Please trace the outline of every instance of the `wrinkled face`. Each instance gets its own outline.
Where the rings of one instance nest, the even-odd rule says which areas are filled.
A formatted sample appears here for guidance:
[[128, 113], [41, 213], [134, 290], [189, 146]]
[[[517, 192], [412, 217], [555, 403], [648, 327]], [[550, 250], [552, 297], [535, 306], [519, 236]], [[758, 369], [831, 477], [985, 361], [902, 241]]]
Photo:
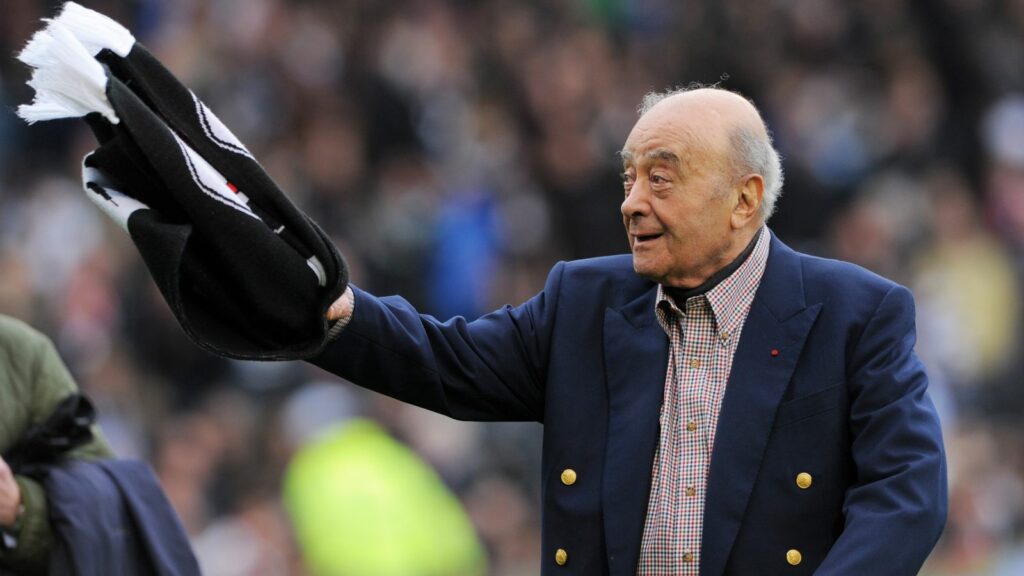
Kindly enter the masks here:
[[728, 264], [732, 229], [731, 216], [735, 203], [734, 180], [731, 176], [724, 139], [701, 127], [700, 119], [692, 119], [662, 102], [642, 116], [630, 134], [623, 149], [623, 179], [625, 198], [620, 208], [633, 256], [634, 269], [641, 276], [668, 286], [694, 287]]

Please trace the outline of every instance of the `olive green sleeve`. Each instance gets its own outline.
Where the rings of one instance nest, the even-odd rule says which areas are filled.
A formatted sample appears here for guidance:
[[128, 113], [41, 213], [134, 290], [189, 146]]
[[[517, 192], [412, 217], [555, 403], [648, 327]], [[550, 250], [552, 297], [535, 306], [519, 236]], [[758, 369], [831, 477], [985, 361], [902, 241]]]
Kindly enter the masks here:
[[[0, 550], [0, 566], [13, 569], [20, 574], [33, 574], [46, 573], [48, 561], [53, 544], [53, 535], [49, 520], [47, 501], [42, 486], [35, 480], [21, 476], [15, 476], [21, 490], [24, 509], [18, 533], [14, 534], [16, 545], [8, 550]], [[27, 402], [30, 414], [30, 425], [44, 421], [64, 398], [79, 390], [51, 342], [41, 334], [31, 334], [31, 345], [26, 348], [32, 355], [32, 368], [28, 371], [21, 400]], [[93, 425], [93, 440], [68, 454], [73, 458], [94, 458], [111, 457], [112, 453], [98, 427]]]
[[15, 476], [21, 492], [24, 513], [21, 519], [19, 531], [15, 534], [15, 544], [13, 548], [0, 553], [0, 564], [18, 574], [34, 575], [47, 573], [49, 554], [53, 538], [52, 531], [47, 516], [47, 506], [44, 490], [37, 481], [23, 476]]
[[[70, 395], [79, 392], [78, 388], [53, 345], [47, 338], [41, 342], [40, 365], [31, 396], [33, 424], [45, 421], [53, 412], [59, 403]], [[113, 457], [112, 453], [98, 426], [94, 424], [92, 428], [92, 440], [69, 453], [70, 458], [96, 458]]]

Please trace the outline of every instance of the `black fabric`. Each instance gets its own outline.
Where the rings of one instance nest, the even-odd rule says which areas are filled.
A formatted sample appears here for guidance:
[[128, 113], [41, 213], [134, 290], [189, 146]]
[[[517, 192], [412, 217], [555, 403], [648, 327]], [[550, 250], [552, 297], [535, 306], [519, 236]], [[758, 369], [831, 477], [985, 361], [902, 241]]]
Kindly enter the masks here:
[[[128, 221], [128, 229], [159, 289], [185, 331], [200, 347], [224, 356], [246, 359], [303, 359], [317, 354], [327, 341], [326, 311], [347, 287], [348, 273], [342, 256], [320, 227], [292, 204], [251, 155], [233, 136], [227, 137], [212, 126], [220, 121], [142, 46], [136, 43], [125, 59], [106, 49], [97, 56], [108, 72], [107, 95], [121, 122], [113, 125], [96, 113], [86, 119], [102, 146], [86, 159], [86, 166], [100, 170], [113, 188], [146, 204], [150, 209], [134, 211]], [[182, 144], [191, 148], [226, 179], [244, 201], [244, 210], [218, 196], [198, 173], [202, 171], [184, 150]], [[90, 191], [101, 196], [108, 192], [102, 185], [86, 184]], [[315, 271], [314, 259], [323, 269], [322, 279]]]
[[184, 529], [149, 466], [143, 462], [134, 460], [74, 460], [65, 465], [48, 468], [43, 478], [56, 543], [50, 561], [50, 575], [57, 576], [185, 576], [200, 575], [200, 570]]
[[91, 426], [95, 419], [95, 411], [89, 399], [80, 394], [71, 394], [59, 403], [45, 421], [30, 427], [23, 433], [16, 443], [3, 453], [3, 458], [15, 474], [32, 475], [34, 470], [56, 463], [65, 453], [89, 442], [92, 438]]

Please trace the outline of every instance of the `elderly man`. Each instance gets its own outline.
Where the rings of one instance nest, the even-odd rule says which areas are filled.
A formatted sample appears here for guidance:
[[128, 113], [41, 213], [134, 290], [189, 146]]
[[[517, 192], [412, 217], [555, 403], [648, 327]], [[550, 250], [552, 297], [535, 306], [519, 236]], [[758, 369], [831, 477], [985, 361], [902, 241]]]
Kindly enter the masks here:
[[927, 379], [914, 350], [914, 303], [907, 289], [853, 265], [797, 254], [765, 228], [781, 189], [781, 166], [759, 113], [745, 98], [726, 90], [705, 88], [649, 95], [622, 152], [625, 199], [620, 207], [633, 254], [556, 264], [542, 292], [517, 308], [507, 307], [471, 322], [459, 318], [443, 323], [419, 314], [400, 297], [378, 298], [358, 289], [349, 289], [328, 313], [340, 334], [314, 362], [360, 385], [461, 420], [537, 420], [545, 425], [543, 457], [543, 574], [737, 574], [915, 574], [941, 533], [947, 506], [944, 456], [938, 419], [926, 391]]

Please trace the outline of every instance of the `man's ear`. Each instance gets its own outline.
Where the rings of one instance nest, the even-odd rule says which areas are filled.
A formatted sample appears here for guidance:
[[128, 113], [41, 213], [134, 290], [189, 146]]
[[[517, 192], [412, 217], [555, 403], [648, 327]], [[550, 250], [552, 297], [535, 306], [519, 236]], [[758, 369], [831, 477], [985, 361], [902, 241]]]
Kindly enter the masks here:
[[734, 229], [744, 228], [750, 221], [759, 217], [764, 193], [764, 178], [757, 174], [750, 174], [743, 177], [740, 181], [735, 205], [731, 217], [731, 222]]

